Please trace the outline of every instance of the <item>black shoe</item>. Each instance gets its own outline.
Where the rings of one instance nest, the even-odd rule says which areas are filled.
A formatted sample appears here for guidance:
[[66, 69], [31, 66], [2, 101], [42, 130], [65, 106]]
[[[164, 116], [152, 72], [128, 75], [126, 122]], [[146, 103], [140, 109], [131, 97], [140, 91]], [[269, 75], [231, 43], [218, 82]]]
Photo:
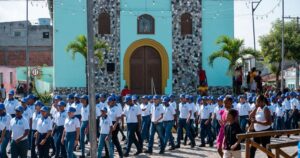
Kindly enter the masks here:
[[191, 148], [194, 148], [195, 147], [195, 143], [191, 143]]
[[191, 145], [191, 142], [189, 142], [188, 145]]
[[80, 158], [85, 158], [85, 156], [80, 156]]
[[213, 147], [213, 143], [210, 143], [209, 146], [212, 147]]
[[122, 140], [120, 141], [125, 141], [126, 140], [126, 136], [122, 137]]
[[160, 150], [159, 154], [164, 154], [164, 150]]
[[198, 146], [200, 147], [205, 147], [205, 144], [201, 144], [201, 145]]
[[142, 151], [138, 151], [133, 155], [135, 156], [139, 155], [141, 152]]
[[183, 142], [183, 145], [186, 146], [188, 144], [185, 142]]
[[177, 148], [175, 146], [171, 146], [168, 150], [175, 150]]
[[152, 151], [146, 150], [145, 149], [144, 153], [151, 154], [152, 154]]
[[174, 147], [176, 148], [180, 148], [180, 145], [179, 144]]

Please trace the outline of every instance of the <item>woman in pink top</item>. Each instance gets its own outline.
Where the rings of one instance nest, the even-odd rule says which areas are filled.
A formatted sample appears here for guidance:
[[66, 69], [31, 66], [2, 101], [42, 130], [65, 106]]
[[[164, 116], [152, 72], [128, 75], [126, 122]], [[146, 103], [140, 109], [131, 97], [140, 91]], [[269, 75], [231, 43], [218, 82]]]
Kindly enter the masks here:
[[224, 99], [224, 105], [225, 109], [221, 110], [219, 113], [221, 117], [221, 119], [219, 121], [220, 127], [221, 125], [219, 133], [217, 137], [216, 144], [217, 149], [220, 156], [223, 157], [223, 152], [222, 147], [224, 136], [224, 129], [227, 117], [227, 114], [228, 112], [232, 107], [233, 100], [231, 96], [229, 95], [227, 95]]

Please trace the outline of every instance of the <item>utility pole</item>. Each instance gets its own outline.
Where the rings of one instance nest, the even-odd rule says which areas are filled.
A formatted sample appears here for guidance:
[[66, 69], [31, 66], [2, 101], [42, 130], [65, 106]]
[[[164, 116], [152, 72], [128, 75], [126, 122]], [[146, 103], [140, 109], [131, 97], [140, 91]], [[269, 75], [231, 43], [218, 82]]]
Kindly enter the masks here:
[[254, 13], [261, 2], [263, 0], [258, 0], [260, 1], [255, 1], [251, 2], [252, 10], [252, 17], [253, 31], [253, 35], [254, 49], [256, 52], [256, 39], [255, 30], [255, 26]]
[[95, 110], [96, 112], [95, 99], [95, 88], [94, 83], [95, 69], [94, 48], [94, 42], [93, 21], [93, 0], [86, 0], [87, 10], [86, 8], [87, 14], [87, 64], [87, 69], [88, 69], [87, 73], [88, 77], [88, 84], [89, 104], [89, 128], [90, 146], [91, 144], [90, 150], [90, 154], [91, 158], [96, 158], [97, 156], [97, 148], [96, 123], [96, 115]]
[[[295, 81], [295, 86], [296, 90], [299, 89], [299, 76], [300, 74], [299, 65], [298, 61], [295, 61], [296, 76]], [[300, 33], [299, 24], [300, 17], [299, 16], [293, 17], [290, 16], [286, 17], [283, 18], [287, 19], [296, 19], [297, 24], [295, 25], [297, 25], [297, 29], [298, 33]]]
[[283, 94], [284, 86], [284, 77], [283, 79], [284, 75], [284, 56], [285, 52], [284, 39], [284, 29], [285, 31], [284, 24], [284, 0], [282, 0], [282, 39], [281, 54], [281, 91]]
[[29, 47], [28, 49], [29, 45], [28, 47], [29, 43], [28, 45], [29, 28], [28, 29], [29, 25], [28, 27], [29, 23], [28, 25], [29, 22], [28, 17], [28, 1], [30, 0], [26, 0], [26, 50], [25, 54], [26, 58], [26, 64], [25, 62], [26, 66], [26, 88], [27, 86], [26, 90], [26, 94], [30, 93], [29, 92]]

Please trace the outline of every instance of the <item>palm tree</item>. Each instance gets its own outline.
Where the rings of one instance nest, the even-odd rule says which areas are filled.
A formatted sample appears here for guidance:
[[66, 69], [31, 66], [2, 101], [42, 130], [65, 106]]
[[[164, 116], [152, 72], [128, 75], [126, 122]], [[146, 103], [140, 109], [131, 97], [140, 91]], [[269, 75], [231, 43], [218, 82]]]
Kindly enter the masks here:
[[[250, 55], [256, 58], [259, 56], [259, 53], [256, 51], [250, 48], [245, 48], [243, 47], [244, 43], [244, 40], [239, 39], [231, 38], [227, 36], [221, 36], [217, 39], [216, 44], [219, 45], [220, 45], [220, 49], [217, 51], [212, 53], [209, 57], [209, 65], [213, 67], [214, 60], [218, 58], [223, 58], [229, 61], [228, 69], [227, 74], [233, 76], [235, 68], [242, 64], [243, 64], [245, 57]], [[234, 84], [234, 76], [233, 79], [233, 89], [235, 89]]]
[[[77, 53], [81, 54], [85, 59], [85, 65], [86, 83], [86, 91], [87, 93], [88, 83], [87, 68], [88, 70], [87, 63], [87, 39], [85, 35], [78, 35], [75, 40], [70, 42], [67, 46], [66, 49], [67, 52], [71, 52], [72, 54], [72, 59], [75, 60], [75, 57]], [[102, 40], [96, 40], [94, 41], [94, 45], [95, 57], [99, 58], [98, 59], [98, 66], [101, 66], [103, 63], [103, 53], [104, 51], [108, 51], [110, 49], [107, 42]]]

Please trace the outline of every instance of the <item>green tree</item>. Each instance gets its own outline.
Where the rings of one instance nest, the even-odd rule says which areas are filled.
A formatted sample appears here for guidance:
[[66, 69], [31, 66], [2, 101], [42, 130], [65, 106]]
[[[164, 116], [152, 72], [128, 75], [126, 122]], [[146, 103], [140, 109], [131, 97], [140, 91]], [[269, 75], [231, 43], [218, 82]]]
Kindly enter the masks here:
[[[85, 65], [86, 83], [86, 90], [88, 87], [88, 83], [87, 68], [88, 70], [87, 63], [87, 40], [86, 36], [82, 35], [78, 35], [75, 40], [70, 42], [67, 46], [66, 49], [67, 53], [70, 52], [72, 53], [72, 59], [75, 60], [75, 56], [79, 53], [81, 55], [85, 58]], [[98, 60], [98, 66], [102, 66], [103, 62], [103, 53], [104, 51], [108, 51], [110, 48], [107, 42], [102, 40], [95, 40], [94, 43], [94, 48], [95, 56]]]
[[215, 60], [215, 59], [220, 58], [226, 59], [229, 62], [227, 74], [232, 76], [233, 82], [233, 89], [235, 89], [234, 84], [234, 80], [233, 73], [236, 67], [243, 64], [245, 57], [250, 55], [256, 58], [259, 56], [259, 52], [256, 51], [251, 48], [244, 48], [244, 40], [239, 39], [231, 38], [227, 36], [221, 36], [217, 39], [216, 44], [220, 46], [219, 50], [218, 50], [210, 55], [208, 61], [209, 59], [209, 65], [212, 66]]
[[[281, 60], [282, 62], [281, 54], [282, 32], [282, 24], [280, 20], [276, 20], [272, 25], [270, 32], [266, 35], [259, 37], [259, 43], [261, 47], [261, 54], [264, 58], [264, 64], [269, 67], [272, 73], [276, 74], [276, 84], [278, 90], [280, 87], [280, 82], [279, 78], [281, 69]], [[299, 27], [296, 22], [296, 21], [285, 22], [285, 30], [284, 34], [285, 50], [284, 59], [288, 60], [292, 60], [296, 62], [297, 68], [300, 62], [300, 38]], [[299, 78], [299, 74], [297, 77]], [[299, 73], [299, 68], [298, 71]]]

